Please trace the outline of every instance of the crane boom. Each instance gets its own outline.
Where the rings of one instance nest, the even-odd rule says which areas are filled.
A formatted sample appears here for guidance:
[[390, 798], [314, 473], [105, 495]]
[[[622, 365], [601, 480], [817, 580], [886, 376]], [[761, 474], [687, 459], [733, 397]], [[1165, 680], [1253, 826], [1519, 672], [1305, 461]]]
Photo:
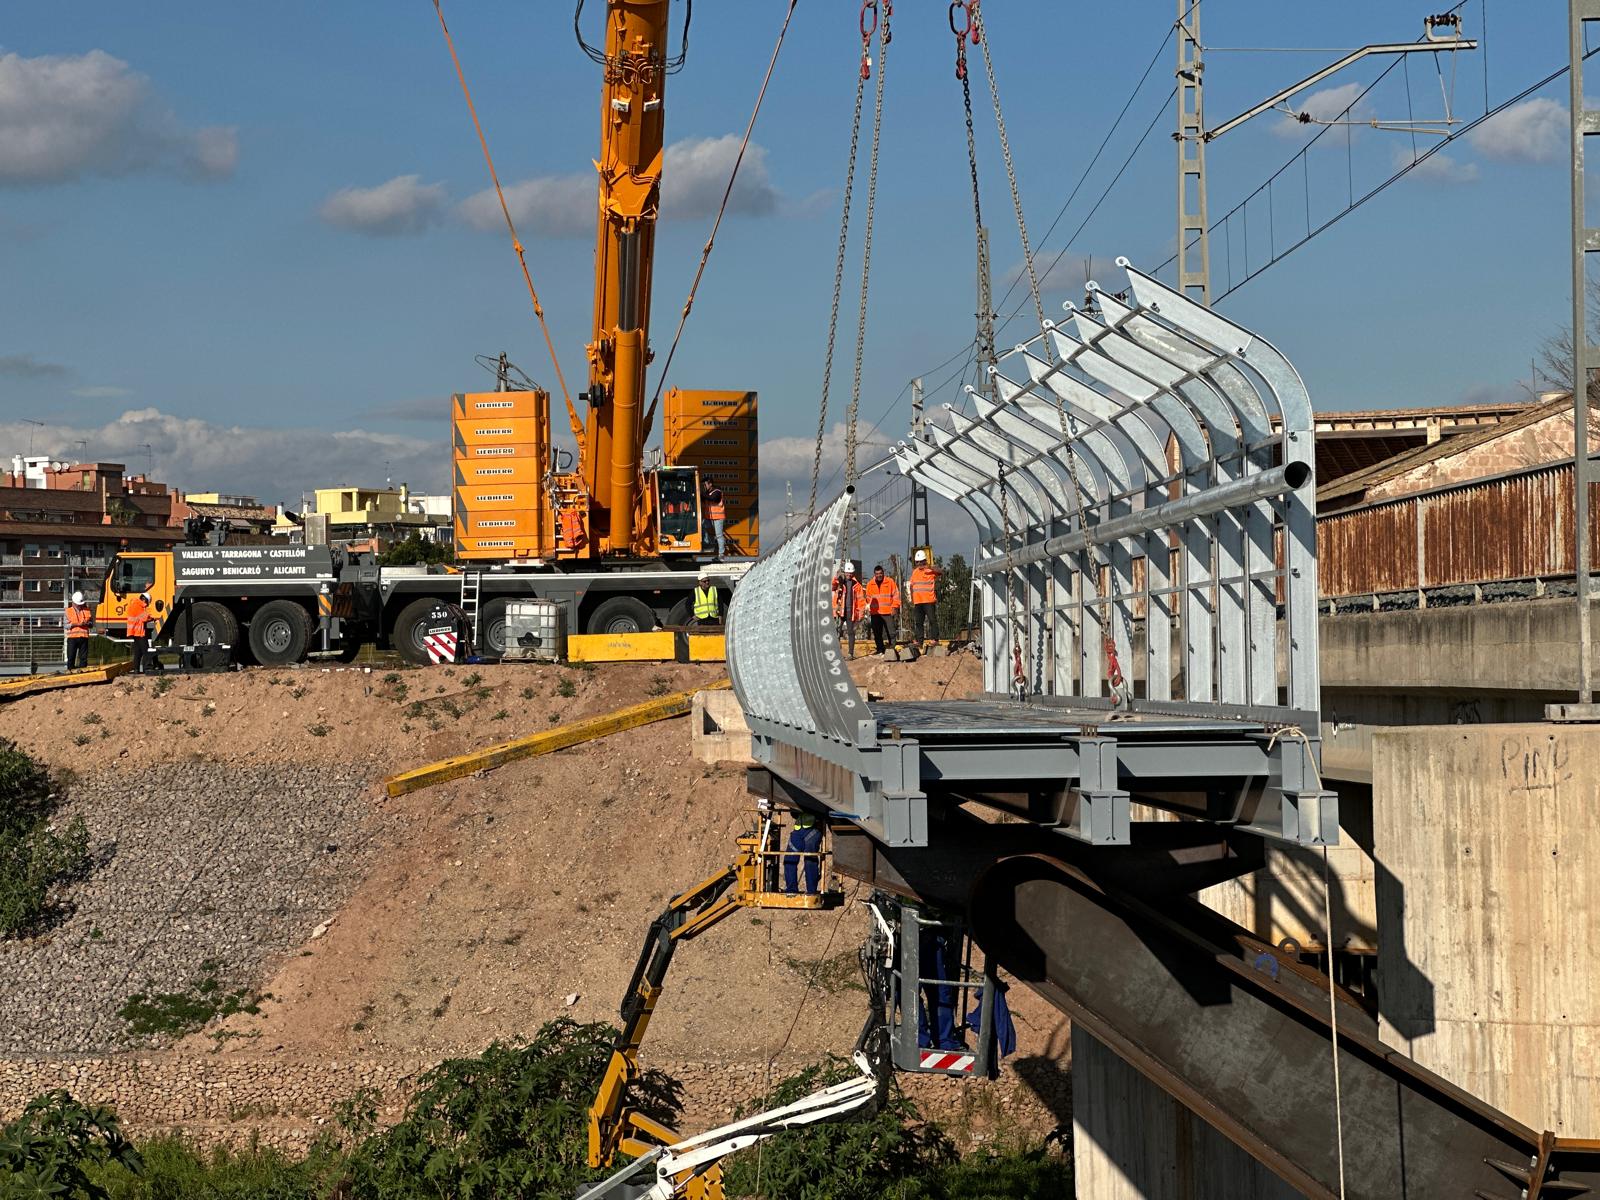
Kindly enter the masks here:
[[598, 221], [592, 337], [586, 349], [589, 366], [587, 434], [582, 472], [606, 548], [614, 553], [634, 552], [641, 449], [639, 444], [645, 370], [651, 358], [648, 340], [652, 273], [663, 151], [663, 94], [667, 70], [668, 0], [607, 0], [604, 50], [600, 157], [595, 164], [598, 174]]

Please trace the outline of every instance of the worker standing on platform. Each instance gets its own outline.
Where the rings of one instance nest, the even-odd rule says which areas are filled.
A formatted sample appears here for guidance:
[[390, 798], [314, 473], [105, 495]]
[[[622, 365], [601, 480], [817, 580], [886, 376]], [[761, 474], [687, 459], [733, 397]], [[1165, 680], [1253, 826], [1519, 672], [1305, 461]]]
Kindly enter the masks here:
[[84, 594], [80, 591], [74, 591], [65, 614], [67, 652], [66, 667], [68, 671], [88, 667], [88, 649], [94, 618], [93, 609], [86, 605]]
[[696, 625], [713, 625], [721, 623], [719, 593], [707, 573], [701, 571], [693, 596], [693, 620]]
[[714, 539], [716, 546], [716, 557], [718, 561], [726, 556], [726, 539], [725, 532], [726, 510], [724, 492], [708, 479], [703, 486], [703, 496], [706, 530], [703, 531], [703, 541], [708, 544]]
[[930, 643], [937, 642], [939, 637], [936, 612], [937, 600], [937, 582], [943, 572], [931, 564], [926, 549], [917, 549], [914, 555], [914, 566], [910, 580], [909, 589], [913, 615], [913, 639], [920, 648], [925, 650]]
[[865, 586], [871, 630], [875, 643], [875, 653], [881, 655], [894, 644], [894, 621], [900, 609], [901, 603], [898, 586], [892, 578], [886, 577], [883, 565], [879, 564], [874, 567], [873, 576]]
[[127, 630], [132, 646], [132, 668], [134, 674], [143, 674], [148, 656], [148, 641], [149, 625], [153, 619], [150, 610], [150, 597], [148, 592], [144, 592], [129, 602], [126, 611]]
[[822, 831], [814, 814], [801, 810], [795, 813], [794, 824], [787, 845], [788, 854], [784, 858], [784, 890], [789, 893], [799, 892], [798, 871], [803, 860], [804, 866], [805, 894], [816, 895], [819, 889], [821, 868], [819, 855], [822, 842]]
[[846, 561], [840, 567], [833, 580], [833, 609], [838, 637], [842, 640], [846, 637], [847, 625], [853, 625], [865, 617], [867, 605], [865, 593], [857, 577], [855, 563]]

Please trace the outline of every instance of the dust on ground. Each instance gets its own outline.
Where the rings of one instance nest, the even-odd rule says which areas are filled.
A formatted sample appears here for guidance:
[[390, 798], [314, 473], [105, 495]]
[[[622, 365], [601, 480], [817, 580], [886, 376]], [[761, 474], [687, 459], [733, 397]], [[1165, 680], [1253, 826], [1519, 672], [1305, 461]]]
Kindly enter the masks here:
[[[493, 1040], [524, 1037], [552, 1017], [613, 1021], [650, 922], [673, 895], [725, 866], [751, 814], [742, 765], [704, 766], [692, 757], [687, 721], [663, 722], [397, 798], [382, 794], [380, 779], [399, 770], [724, 677], [721, 664], [611, 664], [590, 669], [510, 664], [409, 669], [304, 667], [173, 678], [169, 686], [136, 679], [25, 699], [0, 710], [0, 731], [52, 765], [85, 773], [194, 760], [230, 763], [336, 762], [370, 777], [370, 864], [332, 920], [271, 966], [259, 985], [274, 998], [260, 1012], [187, 1039], [180, 1049], [294, 1056], [474, 1053]], [[718, 929], [680, 947], [652, 1024], [645, 1060], [805, 1061], [850, 1050], [865, 1011], [851, 966], [867, 925], [863, 905], [828, 912], [733, 912]], [[891, 699], [967, 697], [981, 690], [981, 664], [966, 654], [903, 663], [863, 656], [851, 665], [862, 688]], [[1066, 1025], [1058, 1013], [1019, 988], [1011, 994], [1024, 1055], [1059, 1055]]]

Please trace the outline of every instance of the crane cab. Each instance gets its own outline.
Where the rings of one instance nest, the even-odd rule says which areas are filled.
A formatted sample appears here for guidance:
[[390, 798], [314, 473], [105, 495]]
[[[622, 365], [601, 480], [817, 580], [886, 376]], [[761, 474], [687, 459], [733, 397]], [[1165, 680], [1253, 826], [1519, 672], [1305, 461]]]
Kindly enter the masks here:
[[656, 520], [653, 524], [656, 535], [656, 554], [700, 554], [703, 544], [703, 520], [701, 506], [699, 470], [691, 466], [662, 466], [649, 473], [653, 486], [647, 492], [655, 507]]
[[[124, 552], [118, 554], [109, 565], [104, 580], [85, 586], [87, 597], [94, 606], [97, 625], [103, 630], [125, 626], [128, 603], [143, 592], [151, 595], [151, 609], [159, 620], [164, 620], [171, 609], [175, 590], [173, 560], [171, 552]], [[98, 588], [98, 598], [92, 594]]]

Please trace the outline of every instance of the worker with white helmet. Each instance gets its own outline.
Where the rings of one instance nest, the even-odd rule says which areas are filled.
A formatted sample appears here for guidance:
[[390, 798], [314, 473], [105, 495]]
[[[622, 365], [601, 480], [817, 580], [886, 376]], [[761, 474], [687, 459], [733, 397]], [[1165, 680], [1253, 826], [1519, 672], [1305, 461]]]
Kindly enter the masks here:
[[847, 626], [852, 626], [864, 618], [867, 610], [866, 595], [858, 579], [855, 562], [847, 561], [839, 565], [832, 584], [832, 604], [838, 634], [841, 639], [846, 636]]
[[94, 612], [85, 602], [83, 591], [74, 591], [65, 614], [67, 654], [66, 667], [68, 671], [87, 667], [89, 641], [94, 623]]
[[916, 549], [913, 558], [913, 568], [909, 583], [909, 595], [912, 606], [913, 622], [913, 641], [925, 651], [929, 645], [938, 641], [937, 615], [937, 582], [943, 573], [931, 562], [927, 549]]
[[145, 674], [147, 667], [150, 626], [157, 621], [151, 607], [151, 595], [147, 592], [141, 592], [138, 597], [128, 602], [125, 613], [127, 635], [130, 640], [132, 652], [132, 669], [134, 674]]
[[720, 599], [719, 594], [708, 573], [702, 569], [699, 575], [696, 588], [693, 593], [693, 618], [696, 625], [714, 625], [720, 623]]

